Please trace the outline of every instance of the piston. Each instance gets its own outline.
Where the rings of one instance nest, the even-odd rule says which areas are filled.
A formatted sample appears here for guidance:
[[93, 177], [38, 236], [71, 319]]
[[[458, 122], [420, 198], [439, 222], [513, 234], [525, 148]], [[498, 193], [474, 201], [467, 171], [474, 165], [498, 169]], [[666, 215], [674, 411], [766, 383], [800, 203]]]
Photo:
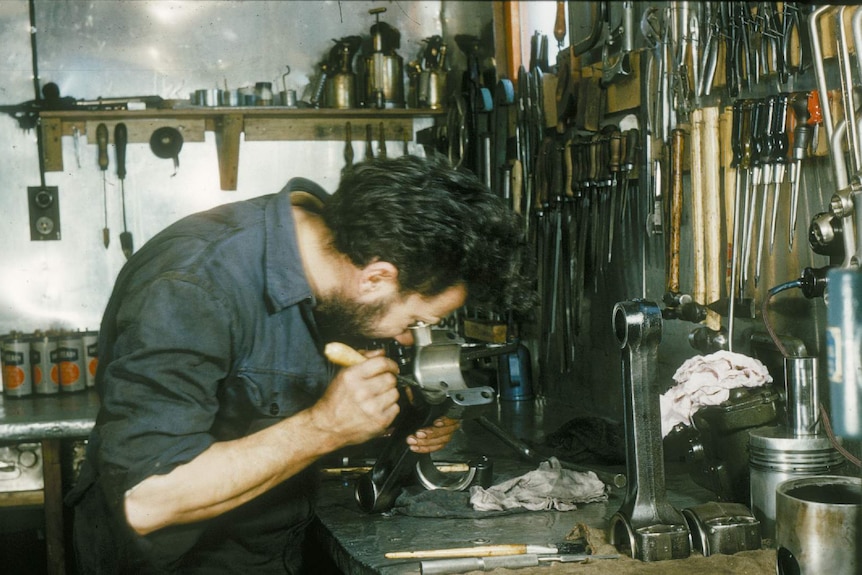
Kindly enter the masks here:
[[775, 533], [776, 488], [783, 482], [795, 478], [834, 473], [845, 463], [842, 455], [834, 448], [828, 437], [819, 431], [818, 366], [817, 359], [812, 357], [787, 357], [785, 361], [785, 372], [787, 405], [786, 410], [786, 425], [754, 429], [749, 434], [749, 453], [751, 508], [761, 523], [761, 536], [771, 540]]

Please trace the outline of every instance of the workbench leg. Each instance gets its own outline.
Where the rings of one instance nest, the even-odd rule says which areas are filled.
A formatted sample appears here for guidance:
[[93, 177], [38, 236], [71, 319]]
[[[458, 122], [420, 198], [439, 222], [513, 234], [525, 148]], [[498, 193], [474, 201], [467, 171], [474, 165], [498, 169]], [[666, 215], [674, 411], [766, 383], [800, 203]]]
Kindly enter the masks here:
[[46, 439], [41, 442], [43, 463], [45, 529], [48, 570], [48, 575], [65, 575], [65, 559], [63, 497], [60, 454], [60, 439]]

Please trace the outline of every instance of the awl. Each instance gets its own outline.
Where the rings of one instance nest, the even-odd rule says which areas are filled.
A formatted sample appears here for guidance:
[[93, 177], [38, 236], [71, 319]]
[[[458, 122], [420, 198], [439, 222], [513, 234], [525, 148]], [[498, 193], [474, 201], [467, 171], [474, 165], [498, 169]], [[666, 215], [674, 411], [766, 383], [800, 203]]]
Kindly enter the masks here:
[[[508, 544], [476, 546], [461, 548], [435, 549], [427, 550], [396, 552], [391, 552], [384, 555], [387, 559], [414, 559], [437, 558], [449, 558], [460, 557], [467, 558], [505, 556], [531, 554], [556, 554], [562, 551], [561, 547], [550, 545]], [[583, 551], [583, 546], [579, 544], [579, 549]]]
[[489, 571], [499, 568], [513, 569], [537, 566], [546, 562], [580, 563], [596, 559], [616, 559], [621, 556], [617, 554], [611, 555], [549, 555], [526, 554], [518, 555], [479, 558], [475, 557], [421, 561], [420, 566], [422, 575], [444, 575], [477, 571]]

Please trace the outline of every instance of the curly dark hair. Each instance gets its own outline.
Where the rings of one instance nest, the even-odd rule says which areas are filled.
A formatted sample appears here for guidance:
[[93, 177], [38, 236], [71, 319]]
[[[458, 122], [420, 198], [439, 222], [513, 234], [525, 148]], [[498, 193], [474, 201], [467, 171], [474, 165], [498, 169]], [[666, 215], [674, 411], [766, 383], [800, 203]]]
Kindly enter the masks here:
[[530, 279], [524, 274], [525, 237], [519, 218], [472, 174], [454, 169], [445, 157], [422, 158], [415, 156], [402, 156], [395, 159], [372, 159], [357, 164], [344, 172], [338, 188], [326, 203], [322, 213], [325, 222], [332, 232], [334, 248], [348, 256], [355, 265], [362, 267], [377, 259], [391, 263], [398, 268], [401, 291], [434, 297], [453, 285], [465, 285], [469, 304], [497, 311], [526, 311], [535, 303]]

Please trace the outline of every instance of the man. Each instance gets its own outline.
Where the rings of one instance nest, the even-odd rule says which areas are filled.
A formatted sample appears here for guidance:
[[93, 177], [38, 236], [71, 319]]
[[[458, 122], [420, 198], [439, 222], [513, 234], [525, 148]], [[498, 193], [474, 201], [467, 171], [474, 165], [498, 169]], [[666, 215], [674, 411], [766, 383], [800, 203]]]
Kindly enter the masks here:
[[[412, 343], [408, 326], [420, 322], [434, 324], [467, 302], [518, 310], [531, 302], [526, 280], [521, 274], [523, 235], [513, 214], [473, 176], [455, 171], [444, 160], [408, 157], [369, 161], [352, 167], [330, 198], [310, 182], [292, 182], [281, 193], [230, 204], [182, 219], [157, 235], [129, 260], [118, 278], [101, 324], [97, 384], [102, 404], [78, 485], [68, 499], [75, 505], [75, 538], [81, 573], [300, 573], [303, 533], [313, 514], [313, 465], [322, 455], [383, 435], [398, 413], [397, 363], [377, 352], [362, 364], [336, 371], [320, 352], [327, 341], [358, 336]], [[445, 417], [407, 438], [412, 450], [428, 453], [443, 447], [458, 425]]]

